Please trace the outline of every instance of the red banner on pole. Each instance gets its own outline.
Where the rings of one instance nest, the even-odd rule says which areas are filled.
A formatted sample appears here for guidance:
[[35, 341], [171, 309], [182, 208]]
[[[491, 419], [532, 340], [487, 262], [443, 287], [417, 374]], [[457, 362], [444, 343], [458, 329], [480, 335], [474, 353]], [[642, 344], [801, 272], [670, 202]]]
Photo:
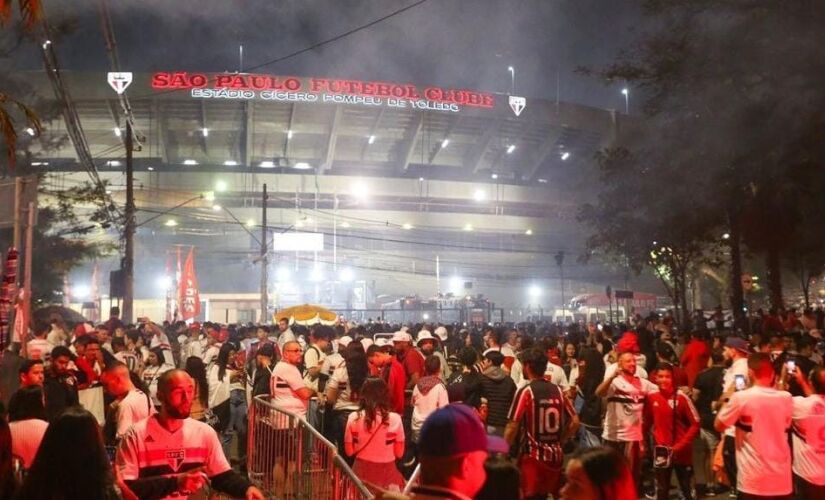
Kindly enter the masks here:
[[184, 321], [190, 320], [195, 318], [200, 314], [201, 310], [199, 292], [195, 270], [194, 261], [194, 249], [191, 249], [185, 261], [181, 276], [179, 294], [180, 299], [179, 306], [181, 316]]

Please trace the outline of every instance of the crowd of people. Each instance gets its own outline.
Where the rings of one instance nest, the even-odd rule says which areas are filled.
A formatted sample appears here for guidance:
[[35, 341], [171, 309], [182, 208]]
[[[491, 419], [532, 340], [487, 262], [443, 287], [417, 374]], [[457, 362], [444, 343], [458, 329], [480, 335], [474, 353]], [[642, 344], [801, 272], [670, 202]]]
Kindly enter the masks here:
[[[247, 499], [265, 496], [247, 477], [249, 409], [254, 397], [264, 398], [275, 407], [305, 419], [337, 447], [358, 478], [385, 498], [549, 498], [604, 499], [670, 498], [672, 489], [686, 499], [724, 494], [740, 498], [825, 498], [825, 370], [823, 364], [822, 313], [771, 311], [755, 324], [750, 335], [725, 329], [724, 322], [686, 332], [677, 331], [670, 316], [635, 317], [629, 324], [392, 325], [377, 321], [301, 327], [283, 319], [273, 326], [182, 322], [158, 324], [141, 317], [135, 325], [123, 325], [115, 308], [109, 320], [97, 325], [82, 323], [69, 328], [58, 321], [36, 328], [25, 345], [12, 345], [0, 362], [0, 400], [6, 406], [0, 424], [0, 498], [181, 498], [204, 488]], [[411, 491], [401, 492], [416, 467], [421, 470]]]

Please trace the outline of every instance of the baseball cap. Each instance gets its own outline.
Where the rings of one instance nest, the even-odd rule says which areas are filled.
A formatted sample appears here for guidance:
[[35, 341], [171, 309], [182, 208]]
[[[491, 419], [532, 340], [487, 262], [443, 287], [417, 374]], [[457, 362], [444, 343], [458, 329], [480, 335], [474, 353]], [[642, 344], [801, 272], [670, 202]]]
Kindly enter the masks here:
[[432, 413], [425, 421], [422, 427], [419, 442], [419, 451], [421, 455], [440, 457], [452, 456], [477, 451], [488, 451], [498, 453], [508, 453], [509, 445], [502, 438], [495, 436], [488, 436], [480, 419], [473, 409], [464, 404], [454, 403], [441, 408]]
[[198, 322], [192, 322], [188, 327], [189, 330], [200, 330], [201, 328], [201, 324]]
[[399, 332], [395, 332], [391, 340], [393, 342], [412, 342], [412, 339], [410, 334], [406, 332], [402, 331], [397, 331]]
[[725, 346], [731, 348], [741, 351], [745, 353], [750, 353], [749, 345], [746, 340], [739, 337], [731, 336], [726, 339]]
[[391, 346], [391, 343], [389, 339], [382, 337], [378, 337], [380, 338], [375, 339], [374, 344], [375, 345], [380, 347]]

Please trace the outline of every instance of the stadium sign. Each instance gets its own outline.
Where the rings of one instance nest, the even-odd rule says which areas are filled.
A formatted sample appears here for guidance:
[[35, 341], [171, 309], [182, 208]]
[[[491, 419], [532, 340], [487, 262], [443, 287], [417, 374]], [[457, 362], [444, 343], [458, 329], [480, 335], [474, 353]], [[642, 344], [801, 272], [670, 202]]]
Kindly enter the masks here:
[[159, 72], [152, 75], [151, 86], [157, 90], [188, 90], [193, 98], [213, 99], [248, 100], [255, 99], [288, 102], [301, 102], [346, 104], [457, 112], [464, 108], [491, 109], [495, 107], [495, 97], [492, 93], [432, 86], [423, 87], [412, 84], [312, 77], [305, 78], [255, 74], [241, 74], [235, 73], [215, 74], [180, 72]]

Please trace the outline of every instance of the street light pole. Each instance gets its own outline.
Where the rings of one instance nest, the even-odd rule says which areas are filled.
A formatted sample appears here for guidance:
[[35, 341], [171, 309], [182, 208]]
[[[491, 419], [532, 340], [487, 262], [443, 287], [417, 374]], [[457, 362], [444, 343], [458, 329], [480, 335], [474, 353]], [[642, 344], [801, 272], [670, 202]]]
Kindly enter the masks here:
[[260, 249], [261, 255], [261, 281], [260, 290], [261, 312], [261, 322], [264, 323], [267, 321], [268, 299], [268, 276], [267, 221], [267, 206], [268, 202], [267, 189], [267, 185], [263, 183], [262, 206], [262, 233]]
[[629, 89], [626, 87], [621, 91], [625, 98], [626, 108], [624, 113], [629, 114]]
[[125, 246], [123, 265], [123, 300], [122, 321], [126, 324], [132, 323], [133, 319], [134, 266], [134, 237], [136, 229], [134, 191], [133, 148], [133, 134], [131, 121], [127, 119], [125, 144], [126, 148], [126, 191], [125, 224], [124, 232]]
[[515, 71], [513, 66], [509, 66], [508, 69], [511, 75], [511, 90], [510, 94], [515, 96]]
[[559, 268], [560, 276], [561, 291], [562, 313], [562, 322], [566, 322], [566, 309], [564, 289], [563, 263], [565, 254], [564, 251], [558, 251], [555, 256], [555, 260]]

